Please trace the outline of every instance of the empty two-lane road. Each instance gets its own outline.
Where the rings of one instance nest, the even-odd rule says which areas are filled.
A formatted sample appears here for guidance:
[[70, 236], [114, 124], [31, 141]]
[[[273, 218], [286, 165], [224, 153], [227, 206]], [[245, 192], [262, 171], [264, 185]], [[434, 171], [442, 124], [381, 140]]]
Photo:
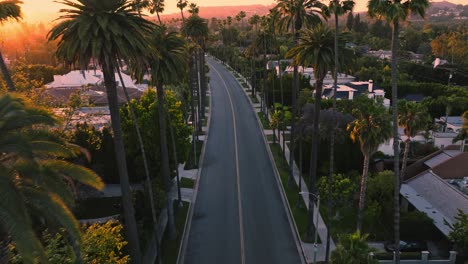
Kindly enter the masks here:
[[197, 196], [194, 206], [192, 220], [187, 233], [188, 237], [182, 262], [189, 264], [212, 264], [227, 263], [240, 264], [304, 263], [284, 207], [278, 185], [258, 123], [247, 99], [233, 76], [218, 63], [208, 57], [207, 61], [210, 67], [210, 79], [212, 103], [210, 128]]

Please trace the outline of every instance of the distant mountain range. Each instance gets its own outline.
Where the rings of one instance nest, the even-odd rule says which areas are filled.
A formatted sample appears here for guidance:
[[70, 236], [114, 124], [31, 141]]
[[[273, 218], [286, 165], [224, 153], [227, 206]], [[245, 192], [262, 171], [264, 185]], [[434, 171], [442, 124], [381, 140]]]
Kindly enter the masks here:
[[[231, 6], [204, 6], [200, 7], [200, 16], [206, 18], [210, 18], [214, 17], [219, 18], [225, 18], [228, 16], [234, 17], [241, 11], [245, 11], [248, 18], [249, 17], [255, 14], [260, 16], [268, 14], [270, 9], [274, 7], [274, 5], [264, 6], [266, 5], [256, 5]], [[181, 17], [180, 11], [179, 13], [165, 14], [161, 15], [161, 19], [166, 21], [174, 18], [179, 20]], [[187, 17], [190, 15], [188, 12], [184, 12], [184, 16]]]
[[[274, 7], [274, 4], [268, 6], [256, 4], [257, 5], [250, 5], [228, 6], [200, 6], [200, 16], [206, 18], [211, 18], [213, 17], [225, 19], [228, 16], [235, 17], [241, 10], [246, 12], [248, 18], [249, 17], [255, 14], [260, 16], [268, 14], [270, 9]], [[430, 7], [428, 11], [429, 14], [434, 12], [434, 10], [455, 8], [459, 5], [446, 1], [439, 2], [432, 2]], [[161, 17], [162, 20], [167, 21], [173, 19], [180, 19], [181, 17], [180, 11], [175, 13], [167, 14], [162, 14]], [[190, 15], [186, 10], [183, 16], [187, 17]], [[152, 18], [156, 20], [156, 17]]]

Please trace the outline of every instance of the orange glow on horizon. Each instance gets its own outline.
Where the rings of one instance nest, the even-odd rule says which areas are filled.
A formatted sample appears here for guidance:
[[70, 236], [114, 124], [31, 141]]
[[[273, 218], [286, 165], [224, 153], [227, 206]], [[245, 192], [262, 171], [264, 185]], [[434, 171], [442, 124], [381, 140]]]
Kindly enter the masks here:
[[[65, 5], [58, 3], [53, 0], [23, 0], [22, 8], [24, 20], [25, 22], [32, 23], [42, 22], [47, 24], [51, 22], [59, 16], [59, 10], [62, 8], [67, 8]], [[245, 5], [259, 4], [264, 5], [270, 5], [274, 3], [274, 0], [223, 0], [195, 0], [189, 2], [195, 2], [202, 8], [205, 6], [222, 6]], [[176, 6], [176, 0], [167, 0], [165, 3], [167, 8], [163, 14], [169, 14], [179, 12]], [[366, 9], [367, 0], [356, 0], [356, 6], [355, 11], [365, 11]], [[466, 4], [466, 0], [450, 0], [448, 1], [457, 4]], [[328, 2], [328, 0], [321, 0], [324, 2]]]

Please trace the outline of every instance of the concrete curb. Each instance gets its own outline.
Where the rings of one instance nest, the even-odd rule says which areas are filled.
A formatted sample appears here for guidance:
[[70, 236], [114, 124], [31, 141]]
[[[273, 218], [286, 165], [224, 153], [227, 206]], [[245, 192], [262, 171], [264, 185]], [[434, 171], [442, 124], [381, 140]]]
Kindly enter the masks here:
[[194, 189], [193, 190], [193, 195], [191, 203], [190, 203], [188, 212], [185, 223], [181, 241], [179, 248], [179, 251], [176, 263], [179, 264], [183, 264], [185, 259], [185, 255], [190, 231], [192, 218], [193, 218], [194, 208], [198, 192], [199, 184], [201, 173], [203, 169], [203, 165], [205, 153], [210, 131], [211, 121], [212, 97], [210, 84], [208, 84], [208, 91], [210, 91], [209, 102], [209, 113], [207, 123], [207, 130], [204, 142], [201, 153], [199, 159], [198, 165], [199, 169], [198, 168], [197, 176]]
[[[250, 104], [255, 115], [257, 121], [258, 127], [261, 131], [263, 140], [270, 160], [271, 165], [273, 165], [275, 174], [275, 178], [277, 183], [280, 190], [282, 202], [284, 207], [288, 209], [287, 212], [288, 219], [295, 238], [296, 246], [299, 252], [302, 257], [301, 259], [303, 264], [307, 263], [306, 255], [300, 237], [297, 226], [294, 220], [292, 211], [287, 200], [286, 194], [283, 186], [281, 182], [280, 175], [278, 170], [272, 153], [269, 145], [260, 119], [256, 111], [253, 103], [250, 97], [245, 90], [240, 82], [235, 78], [237, 83], [238, 83], [242, 90], [244, 95], [248, 100]], [[259, 97], [257, 93], [256, 95], [257, 99]], [[242, 76], [242, 75], [236, 72], [238, 75]], [[224, 67], [229, 71], [229, 68]]]

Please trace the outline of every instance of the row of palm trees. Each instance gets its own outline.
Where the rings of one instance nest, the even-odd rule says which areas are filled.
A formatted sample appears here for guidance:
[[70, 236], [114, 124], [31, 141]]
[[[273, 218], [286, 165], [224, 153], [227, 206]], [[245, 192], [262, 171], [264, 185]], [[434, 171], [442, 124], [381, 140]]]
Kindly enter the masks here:
[[[61, 2], [69, 8], [61, 10], [62, 14], [59, 21], [49, 33], [48, 37], [50, 41], [57, 41], [57, 47], [56, 56], [67, 64], [72, 65], [82, 70], [87, 70], [91, 63], [102, 69], [108, 100], [114, 138], [115, 151], [122, 192], [125, 226], [132, 263], [141, 263], [141, 253], [125, 156], [125, 149], [119, 115], [119, 107], [117, 99], [117, 83], [115, 77], [115, 72], [120, 72], [122, 62], [126, 63], [134, 76], [139, 78], [146, 73], [152, 74], [150, 82], [157, 90], [160, 136], [162, 167], [161, 173], [164, 179], [166, 192], [168, 196], [172, 185], [170, 173], [166, 131], [166, 125], [164, 103], [164, 85], [173, 82], [178, 79], [178, 73], [184, 72], [188, 63], [186, 57], [187, 51], [198, 55], [196, 59], [200, 69], [204, 63], [203, 49], [204, 38], [207, 34], [206, 22], [194, 13], [184, 25], [186, 37], [198, 44], [187, 47], [187, 43], [183, 37], [173, 32], [168, 32], [159, 19], [160, 25], [156, 25], [143, 18], [140, 11], [141, 7], [148, 6], [156, 12], [161, 12], [164, 7], [164, 1], [157, 2], [118, 0], [65, 0]], [[20, 1], [13, 0], [0, 2], [0, 21], [20, 17]], [[176, 232], [174, 222], [172, 200], [167, 196], [168, 224], [168, 232], [170, 239], [175, 238]], [[19, 249], [26, 254], [34, 251], [24, 250], [20, 244]], [[4, 76], [9, 76], [5, 66]], [[185, 5], [181, 1], [181, 11]], [[98, 181], [97, 187], [101, 186], [102, 182]], [[191, 10], [197, 10], [195, 5]], [[200, 83], [205, 83], [205, 78]], [[15, 90], [13, 86], [9, 90]], [[200, 78], [204, 78], [204, 73]]]
[[[158, 17], [159, 25], [155, 25], [143, 18], [136, 3], [126, 0], [106, 0], [102, 1], [94, 0], [89, 1], [81, 0], [74, 2], [66, 0], [62, 2], [72, 8], [64, 10], [59, 23], [49, 33], [49, 40], [58, 40], [57, 57], [68, 63], [73, 63], [81, 69], [87, 69], [91, 60], [95, 61], [102, 69], [109, 103], [119, 173], [122, 189], [123, 203], [126, 229], [132, 261], [136, 263], [141, 263], [140, 249], [125, 159], [125, 149], [122, 139], [116, 92], [116, 81], [113, 73], [120, 70], [120, 61], [127, 62], [134, 76], [141, 77], [144, 73], [149, 72], [151, 76], [150, 85], [156, 86], [159, 116], [160, 141], [162, 162], [162, 173], [167, 197], [166, 204], [168, 215], [168, 235], [170, 239], [175, 239], [176, 233], [172, 200], [169, 196], [172, 184], [170, 174], [164, 103], [164, 85], [176, 81], [180, 72], [185, 72], [186, 66], [197, 64], [198, 73], [204, 64], [204, 40], [207, 33], [207, 28], [205, 20], [200, 18], [195, 11], [184, 23], [183, 28], [186, 38], [197, 44], [187, 46], [185, 39], [177, 33], [168, 32]], [[204, 72], [198, 76], [201, 92], [199, 93], [200, 109], [199, 123], [203, 117], [203, 105], [206, 83]], [[162, 10], [164, 6], [164, 1], [152, 2], [148, 4], [158, 15]], [[177, 5], [182, 11], [187, 3], [183, 1]], [[195, 55], [192, 60], [188, 61], [186, 59], [190, 53]]]
[[[347, 57], [345, 53], [344, 44], [339, 32], [338, 17], [353, 10], [354, 0], [331, 0], [329, 5], [327, 6], [316, 0], [278, 0], [276, 5], [271, 11], [269, 16], [277, 26], [279, 33], [291, 32], [294, 36], [295, 46], [285, 55], [293, 59], [294, 70], [293, 74], [292, 105], [293, 120], [291, 124], [291, 142], [295, 142], [296, 132], [294, 119], [298, 114], [296, 103], [298, 87], [298, 66], [310, 66], [314, 67], [315, 87], [315, 97], [314, 126], [312, 130], [312, 139], [318, 139], [321, 93], [324, 77], [330, 70], [334, 75], [334, 90], [337, 86], [337, 72], [343, 69]], [[412, 13], [423, 16], [429, 5], [429, 0], [369, 0], [368, 5], [368, 12], [371, 17], [383, 18], [392, 25], [392, 76], [391, 80], [392, 88], [392, 115], [394, 146], [395, 198], [394, 219], [395, 241], [399, 241], [399, 201], [400, 179], [404, 173], [409, 143], [405, 145], [405, 152], [402, 173], [399, 169], [399, 144], [398, 125], [404, 123], [402, 114], [398, 111], [397, 88], [397, 56], [399, 25]], [[317, 176], [317, 160], [318, 140], [313, 140], [311, 150], [309, 185], [310, 192], [315, 192], [315, 180]], [[333, 173], [334, 133], [333, 130], [330, 142], [330, 170], [328, 176], [329, 182]], [[310, 194], [309, 221], [308, 235], [312, 235], [313, 225], [313, 196]], [[321, 22], [329, 17], [330, 13], [334, 15], [335, 29], [334, 33]], [[290, 159], [290, 179], [292, 179], [292, 169], [294, 157], [294, 144], [291, 144]], [[367, 158], [373, 151], [374, 147], [361, 146]], [[253, 25], [258, 25], [258, 19], [251, 17], [248, 21]], [[365, 183], [367, 172], [363, 173], [363, 180], [361, 188], [365, 190]], [[362, 211], [364, 204], [364, 197], [360, 203], [360, 214], [362, 220]], [[359, 232], [362, 227], [362, 221], [358, 220], [357, 228]], [[407, 132], [409, 136], [413, 136], [417, 128]], [[327, 259], [328, 261], [329, 244], [327, 240]], [[337, 105], [334, 96], [333, 103], [333, 109]], [[331, 214], [330, 204], [327, 213]], [[399, 252], [398, 243], [395, 251]], [[370, 116], [366, 118], [370, 120], [374, 117]], [[397, 261], [399, 264], [399, 254], [397, 255]], [[389, 135], [384, 133], [383, 138]], [[412, 110], [421, 112], [421, 109], [417, 110]], [[399, 113], [401, 118], [399, 123]]]

